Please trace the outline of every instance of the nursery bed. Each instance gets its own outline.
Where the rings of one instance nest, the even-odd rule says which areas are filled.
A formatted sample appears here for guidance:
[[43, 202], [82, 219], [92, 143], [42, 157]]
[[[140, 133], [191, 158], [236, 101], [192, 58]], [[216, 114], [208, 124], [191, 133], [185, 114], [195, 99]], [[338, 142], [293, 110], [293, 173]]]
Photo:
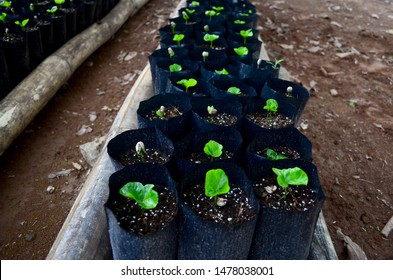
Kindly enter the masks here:
[[[53, 245], [46, 259], [112, 259], [107, 230], [107, 226], [105, 214], [103, 206], [107, 198], [108, 192], [107, 188], [109, 176], [117, 170], [106, 151], [106, 145], [108, 141], [118, 134], [126, 130], [137, 128], [137, 122], [136, 111], [140, 102], [153, 96], [152, 82], [149, 65], [147, 65], [141, 74], [126, 98], [107, 136], [105, 147], [85, 183]], [[321, 260], [332, 259], [338, 259], [332, 242], [322, 212], [319, 217], [315, 231], [309, 258]], [[286, 79], [290, 79], [289, 73], [283, 68], [280, 73], [280, 77]], [[267, 53], [262, 45], [260, 58], [264, 59], [268, 59]], [[177, 8], [180, 8], [184, 1], [182, 1]]]

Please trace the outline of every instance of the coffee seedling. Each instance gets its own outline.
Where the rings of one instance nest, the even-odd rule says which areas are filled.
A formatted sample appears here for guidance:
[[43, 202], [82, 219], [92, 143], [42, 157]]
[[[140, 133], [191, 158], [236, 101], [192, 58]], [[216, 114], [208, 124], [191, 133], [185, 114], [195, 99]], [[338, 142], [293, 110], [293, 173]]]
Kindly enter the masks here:
[[207, 172], [205, 176], [205, 195], [214, 199], [214, 203], [219, 206], [220, 206], [224, 206], [225, 204], [221, 199], [220, 201], [220, 205], [217, 204], [218, 201], [217, 196], [221, 194], [227, 194], [230, 190], [229, 181], [227, 176], [224, 170], [220, 169], [212, 169]]
[[280, 187], [284, 190], [284, 199], [286, 199], [286, 196], [288, 192], [288, 189], [289, 185], [294, 185], [296, 186], [303, 185], [307, 186], [308, 182], [308, 177], [307, 173], [300, 168], [298, 167], [293, 167], [295, 168], [282, 169], [272, 168], [273, 172], [277, 175], [277, 182]]
[[153, 209], [157, 206], [158, 202], [158, 194], [154, 189], [154, 184], [148, 184], [144, 185], [139, 182], [129, 182], [123, 186], [119, 191], [122, 196], [129, 198], [136, 201], [136, 202], [142, 209], [146, 210]]

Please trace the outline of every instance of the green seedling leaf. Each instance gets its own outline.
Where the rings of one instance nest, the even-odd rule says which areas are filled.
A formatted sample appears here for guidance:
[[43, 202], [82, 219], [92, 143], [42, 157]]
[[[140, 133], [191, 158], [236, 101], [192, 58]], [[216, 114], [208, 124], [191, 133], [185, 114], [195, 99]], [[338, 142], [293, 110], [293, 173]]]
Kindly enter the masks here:
[[248, 55], [249, 51], [247, 47], [243, 46], [242, 47], [234, 48], [234, 50], [237, 55], [243, 57], [241, 56], [245, 56]]
[[185, 37], [185, 35], [183, 34], [175, 34], [173, 38], [173, 41], [177, 42], [178, 46], [180, 46], [181, 42]]
[[232, 87], [228, 88], [227, 92], [231, 94], [238, 95], [242, 94], [241, 93], [241, 90], [239, 88], [235, 87]]
[[266, 151], [267, 159], [270, 160], [276, 160], [287, 159], [287, 157], [285, 155], [279, 154], [272, 149], [267, 149]]
[[213, 17], [218, 15], [216, 11], [212, 10], [207, 10], [206, 12], [205, 10], [205, 15], [209, 17], [209, 20], [212, 20], [212, 16]]
[[183, 11], [182, 14], [182, 16], [186, 23], [188, 23], [188, 21], [190, 18], [187, 12], [185, 11]]
[[164, 118], [165, 114], [165, 109], [167, 109], [163, 106], [159, 106], [161, 107], [156, 111], [156, 115], [160, 118], [162, 118], [160, 119]]
[[186, 93], [188, 93], [188, 89], [191, 87], [193, 87], [197, 85], [197, 80], [196, 80], [192, 78], [188, 79], [183, 79], [177, 82], [177, 84], [184, 86], [186, 89]]
[[228, 193], [230, 190], [229, 181], [227, 176], [224, 170], [220, 169], [212, 169], [207, 172], [205, 178], [205, 195], [209, 197], [213, 197], [215, 202], [216, 204], [217, 202], [217, 195], [224, 194]]
[[214, 47], [213, 46], [213, 41], [217, 40], [217, 38], [218, 40], [220, 36], [215, 34], [205, 34], [204, 37], [204, 41], [209, 42], [210, 42], [210, 48]]
[[46, 12], [49, 12], [47, 13], [52, 14], [57, 13], [55, 12], [59, 9], [58, 8], [57, 6], [52, 6], [52, 8], [51, 9], [47, 9]]
[[220, 12], [224, 10], [224, 7], [222, 6], [212, 6], [212, 9], [217, 12]]
[[229, 72], [224, 68], [221, 70], [215, 70], [215, 74], [216, 73], [220, 75], [229, 75]]
[[209, 142], [205, 144], [204, 149], [205, 154], [213, 158], [217, 158], [221, 156], [222, 154], [222, 152], [223, 146], [219, 143], [213, 140], [210, 140]]
[[154, 186], [153, 184], [149, 184], [143, 185], [142, 183], [138, 182], [129, 182], [123, 186], [120, 190], [119, 193], [125, 197], [135, 200], [140, 207], [147, 210], [152, 209], [156, 207], [158, 203], [158, 194], [157, 192], [153, 190]]
[[61, 5], [65, 3], [65, 0], [54, 0], [54, 1], [57, 5]]
[[19, 21], [15, 21], [15, 24], [19, 26], [20, 26], [24, 31], [25, 27], [29, 21], [29, 19], [26, 19], [21, 22]]
[[242, 30], [240, 31], [240, 35], [243, 37], [244, 41], [243, 41], [245, 45], [248, 37], [249, 38], [253, 36], [253, 34], [252, 29], [247, 29], [249, 30]]
[[189, 9], [187, 8], [185, 9], [188, 14], [193, 14], [197, 11], [194, 9]]
[[277, 183], [278, 183], [280, 187], [284, 189], [284, 198], [286, 198], [287, 191], [289, 185], [293, 185], [298, 186], [303, 185], [307, 186], [308, 182], [308, 177], [307, 173], [298, 167], [293, 167], [295, 168], [282, 169], [272, 168], [273, 172], [277, 175]]
[[270, 61], [265, 61], [269, 64], [271, 64], [273, 69], [277, 70], [280, 66], [280, 64], [285, 60], [283, 59], [279, 59], [278, 61], [276, 58], [274, 62]]
[[356, 103], [353, 101], [349, 101], [348, 105], [349, 105], [350, 108], [355, 109], [356, 107]]
[[238, 20], [234, 20], [234, 23], [238, 25], [244, 25], [246, 22], [242, 20], [236, 19]]
[[1, 1], [0, 3], [0, 7], [4, 7], [8, 9], [9, 8], [11, 7], [12, 2], [10, 1]]
[[207, 109], [209, 115], [213, 115], [217, 114], [217, 108], [216, 110], [214, 106], [208, 106]]
[[0, 21], [5, 22], [6, 20], [7, 14], [4, 12], [3, 11], [0, 15]]
[[274, 99], [270, 99], [266, 100], [266, 105], [262, 108], [270, 112], [277, 112], [278, 106], [278, 104], [276, 100]]
[[182, 71], [182, 66], [178, 64], [175, 63], [169, 66], [170, 73], [171, 72], [178, 72]]

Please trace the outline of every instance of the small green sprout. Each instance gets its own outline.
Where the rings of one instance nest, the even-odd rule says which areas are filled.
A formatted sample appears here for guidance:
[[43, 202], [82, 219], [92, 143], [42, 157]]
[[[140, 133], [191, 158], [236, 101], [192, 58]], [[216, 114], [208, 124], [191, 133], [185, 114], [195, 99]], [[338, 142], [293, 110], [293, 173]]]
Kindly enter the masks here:
[[183, 34], [175, 34], [173, 38], [173, 41], [177, 42], [177, 45], [180, 46], [181, 42], [185, 37], [185, 35]]
[[188, 24], [188, 21], [190, 18], [187, 12], [185, 11], [183, 11], [182, 14], [183, 19], [184, 19], [186, 24]]
[[243, 41], [244, 44], [246, 44], [247, 38], [249, 38], [253, 36], [253, 32], [252, 29], [247, 29], [249, 30], [242, 30], [240, 31], [240, 35], [242, 36], [244, 40]]
[[58, 8], [57, 6], [52, 6], [51, 9], [47, 9], [46, 12], [52, 15], [53, 17], [56, 12], [57, 12]]
[[154, 189], [154, 184], [148, 184], [144, 185], [139, 182], [127, 182], [118, 192], [123, 196], [135, 200], [140, 207], [145, 210], [153, 209], [157, 206], [158, 202], [158, 194]]
[[35, 7], [33, 3], [30, 3], [29, 8], [29, 9], [32, 13], [33, 11], [34, 13]]
[[26, 19], [21, 22], [19, 21], [15, 21], [14, 23], [19, 26], [20, 26], [22, 30], [26, 30], [26, 26], [29, 21], [29, 19]]
[[205, 32], [210, 32], [210, 29], [209, 25], [204, 25], [204, 27], [203, 28]]
[[193, 14], [197, 11], [194, 9], [189, 9], [187, 8], [185, 9], [188, 14]]
[[231, 87], [229, 88], [228, 88], [227, 92], [234, 95], [239, 95], [241, 94], [241, 90], [239, 88], [235, 87]]
[[220, 75], [229, 75], [229, 72], [224, 68], [221, 70], [215, 70], [215, 74], [216, 73]]
[[212, 160], [221, 156], [222, 154], [223, 145], [213, 140], [210, 140], [209, 142], [205, 144], [204, 148], [204, 152], [206, 155], [211, 157], [211, 161]]
[[233, 49], [237, 55], [241, 57], [246, 56], [248, 55], [249, 51], [247, 47], [243, 46], [241, 47], [235, 48]]
[[11, 1], [7, 1], [5, 0], [0, 2], [0, 7], [3, 7], [9, 9], [11, 7], [12, 3]]
[[204, 41], [206, 42], [210, 42], [210, 48], [213, 48], [213, 42], [218, 39], [219, 39], [220, 36], [215, 34], [205, 34], [204, 37]]
[[270, 160], [276, 160], [287, 159], [287, 157], [285, 155], [279, 154], [275, 151], [273, 149], [269, 149], [269, 147], [266, 151], [267, 159]]
[[357, 108], [356, 107], [356, 102], [355, 102], [351, 100], [348, 102], [349, 107], [353, 109]]
[[293, 88], [291, 86], [287, 87], [287, 88], [286, 92], [287, 90], [286, 95], [288, 97], [292, 97]]
[[207, 106], [207, 110], [209, 115], [213, 115], [217, 114], [217, 109], [213, 106]]
[[168, 54], [170, 58], [173, 58], [175, 55], [175, 53], [171, 47], [169, 47], [168, 50]]
[[195, 7], [197, 7], [201, 4], [197, 1], [192, 1], [190, 5], [190, 6]]
[[288, 189], [289, 185], [297, 185], [295, 186], [303, 185], [307, 186], [308, 182], [308, 177], [307, 173], [300, 168], [298, 167], [293, 167], [295, 168], [282, 169], [272, 168], [273, 172], [277, 175], [277, 182], [280, 187], [283, 188], [284, 192], [284, 199], [286, 199], [286, 196], [288, 192]]
[[166, 108], [164, 106], [160, 106], [160, 108], [155, 112], [157, 116], [161, 119], [164, 119], [165, 113]]
[[193, 87], [197, 85], [197, 80], [196, 80], [192, 78], [188, 79], [183, 79], [177, 82], [177, 84], [184, 86], [186, 89], [186, 93], [188, 93], [188, 89], [191, 87]]
[[145, 161], [145, 159], [146, 151], [144, 143], [141, 141], [140, 141], [136, 143], [135, 150], [138, 157], [141, 161], [143, 164]]
[[222, 6], [212, 6], [212, 8], [215, 12], [219, 13], [223, 11], [224, 9], [224, 7]]
[[248, 13], [239, 13], [239, 15], [243, 17], [247, 17], [251, 15]]
[[274, 99], [270, 99], [266, 100], [266, 105], [262, 108], [269, 112], [268, 121], [270, 122], [272, 120], [273, 114], [277, 112], [278, 106], [278, 104], [276, 100]]
[[176, 23], [172, 21], [171, 23], [170, 21], [171, 31], [172, 29], [172, 34], [175, 34], [176, 24]]
[[234, 20], [234, 23], [237, 25], [244, 25], [246, 22], [242, 20], [236, 19], [238, 20]]
[[205, 178], [205, 195], [214, 199], [214, 203], [220, 206], [224, 206], [225, 204], [223, 200], [218, 201], [217, 196], [221, 194], [225, 194], [229, 192], [230, 190], [229, 181], [227, 176], [224, 170], [220, 169], [212, 169], [207, 172]]
[[270, 64], [271, 64], [273, 69], [277, 70], [282, 62], [285, 60], [283, 59], [279, 59], [278, 61], [276, 58], [274, 62], [268, 61], [266, 62]]
[[4, 24], [6, 21], [7, 14], [4, 12], [3, 11], [0, 15], [0, 22], [1, 20]]
[[205, 14], [207, 17], [208, 15], [210, 22], [214, 16], [218, 16], [217, 12], [216, 12], [213, 10], [207, 10], [206, 9]]
[[212, 123], [213, 123], [214, 119], [214, 117], [217, 113], [218, 112], [216, 108], [213, 106], [207, 106], [207, 110], [209, 115], [210, 115], [209, 122]]
[[208, 59], [209, 53], [210, 52], [205, 51], [204, 52], [203, 50], [202, 55], [203, 62], [206, 62], [207, 57]]
[[178, 64], [175, 63], [169, 66], [170, 73], [171, 72], [178, 72], [182, 71], [182, 66]]
[[65, 2], [65, 0], [54, 0], [55, 3], [60, 6], [61, 9], [62, 7], [62, 6]]

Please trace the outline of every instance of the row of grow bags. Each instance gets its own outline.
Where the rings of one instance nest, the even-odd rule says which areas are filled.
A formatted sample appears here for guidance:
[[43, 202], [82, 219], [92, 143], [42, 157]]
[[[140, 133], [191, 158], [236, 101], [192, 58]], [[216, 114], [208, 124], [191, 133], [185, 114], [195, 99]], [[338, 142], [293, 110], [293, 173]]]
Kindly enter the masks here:
[[19, 83], [47, 57], [50, 55], [66, 42], [96, 21], [103, 17], [117, 4], [118, 0], [15, 0], [11, 1], [7, 0], [2, 0], [0, 6], [0, 101]]
[[[187, 1], [187, 7], [179, 11], [180, 19], [189, 21], [192, 15], [197, 15], [189, 30], [190, 44], [173, 43], [170, 37], [184, 32], [187, 27], [178, 33], [172, 29], [174, 25], [170, 24], [161, 30], [169, 30], [169, 37], [161, 36], [161, 48], [149, 56], [155, 96], [140, 103], [137, 114], [139, 129], [127, 131], [113, 138], [108, 144], [108, 152], [118, 170], [109, 179], [110, 195], [105, 205], [110, 240], [114, 258], [127, 259], [242, 259], [246, 258], [265, 259], [304, 259], [308, 257], [314, 228], [324, 199], [316, 168], [311, 162], [311, 142], [294, 127], [308, 99], [308, 92], [299, 85], [278, 79], [276, 62], [265, 61], [265, 65], [272, 65], [267, 71], [256, 58], [259, 53], [254, 53], [244, 60], [230, 59], [227, 47], [218, 49], [195, 46], [192, 40], [196, 39], [195, 27], [200, 23], [205, 26], [205, 22], [198, 22], [206, 13], [197, 14], [196, 9], [206, 8], [210, 11], [214, 10], [222, 20], [218, 20], [217, 25], [226, 29], [230, 25], [227, 20], [243, 14], [251, 15], [255, 25], [255, 8], [247, 1], [229, 1]], [[223, 226], [201, 221], [183, 202], [185, 189], [202, 182], [205, 173], [213, 167], [225, 170], [232, 181], [243, 185], [256, 214], [244, 228], [241, 224]], [[124, 223], [115, 210], [121, 186], [133, 180], [138, 180], [145, 184], [153, 183], [167, 185], [174, 197], [179, 209], [169, 224], [155, 234], [144, 234], [132, 232]], [[301, 166], [310, 176], [310, 185], [318, 198], [315, 207], [300, 212], [274, 209], [257, 204], [249, 183], [271, 173], [273, 167], [284, 167]], [[231, 163], [217, 162], [205, 165], [181, 159], [186, 154], [192, 154], [193, 149], [201, 149], [203, 143], [212, 138], [220, 142], [236, 142], [237, 155]], [[289, 128], [263, 128], [247, 120], [247, 112], [261, 110], [266, 101], [275, 97], [286, 111], [291, 111]], [[273, 146], [278, 142], [294, 139], [298, 136], [297, 144], [291, 143], [303, 156], [304, 160], [279, 160], [274, 163], [259, 155], [253, 155], [253, 150], [267, 143]], [[169, 155], [169, 160], [161, 163], [130, 163], [124, 160], [137, 157], [140, 140], [148, 147], [158, 146]], [[200, 119], [210, 107], [216, 107], [240, 118], [231, 128], [218, 129], [207, 122], [203, 123]], [[226, 90], [230, 83], [236, 83], [242, 93], [247, 86], [254, 94], [239, 96]], [[182, 111], [179, 117], [164, 119], [162, 115], [170, 106]], [[187, 71], [183, 71], [161, 73], [176, 63]], [[285, 100], [289, 93], [295, 101], [293, 105]], [[221, 83], [225, 84], [220, 93], [216, 95], [217, 86]], [[258, 81], [266, 71], [270, 72], [263, 82]], [[219, 75], [204, 76], [204, 71], [210, 71]], [[222, 74], [225, 67], [232, 75]], [[194, 58], [191, 54], [195, 49], [199, 53]], [[191, 85], [181, 80], [194, 80]], [[222, 57], [214, 59], [213, 52]], [[229, 131], [234, 131], [235, 136], [231, 137]], [[181, 24], [177, 22], [174, 27], [179, 28]], [[203, 56], [203, 52], [209, 52], [209, 56]], [[280, 87], [284, 88], [284, 92], [278, 92]], [[191, 14], [183, 14], [195, 9]]]

